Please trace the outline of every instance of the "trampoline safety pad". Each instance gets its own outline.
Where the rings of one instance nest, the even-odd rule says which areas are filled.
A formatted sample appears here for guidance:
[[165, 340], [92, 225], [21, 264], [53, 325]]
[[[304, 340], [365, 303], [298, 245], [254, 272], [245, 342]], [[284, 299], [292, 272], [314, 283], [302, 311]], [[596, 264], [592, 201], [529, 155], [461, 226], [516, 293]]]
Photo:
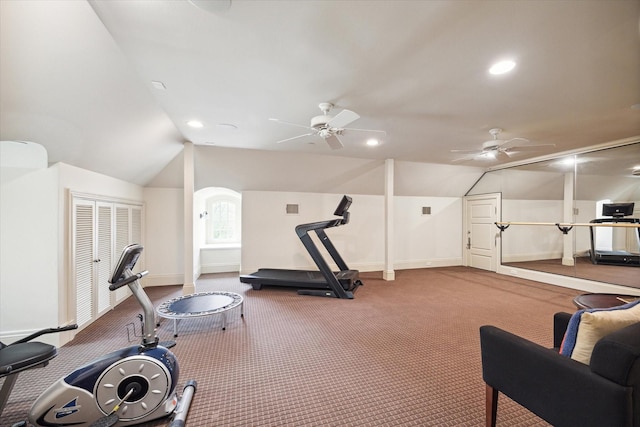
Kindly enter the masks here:
[[222, 314], [222, 329], [226, 330], [226, 312], [236, 307], [240, 307], [240, 317], [244, 317], [243, 308], [243, 297], [239, 294], [231, 292], [217, 291], [204, 292], [185, 295], [168, 300], [159, 305], [156, 309], [158, 316], [174, 320], [174, 337], [178, 337], [177, 328], [178, 320], [193, 318], [218, 314]]

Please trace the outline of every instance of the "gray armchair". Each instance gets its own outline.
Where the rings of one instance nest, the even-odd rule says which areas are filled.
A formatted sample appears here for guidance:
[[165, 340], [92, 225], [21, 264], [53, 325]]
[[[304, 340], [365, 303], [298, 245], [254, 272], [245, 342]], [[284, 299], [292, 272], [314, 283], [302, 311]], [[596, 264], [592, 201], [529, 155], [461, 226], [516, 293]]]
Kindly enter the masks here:
[[[486, 427], [495, 427], [499, 393], [502, 393], [556, 427], [590, 427], [640, 427], [640, 322], [612, 333], [599, 340], [594, 348], [589, 366], [559, 354], [557, 348], [549, 349], [493, 326], [486, 325], [480, 328], [481, 350], [483, 378], [486, 384]], [[557, 313], [554, 317], [554, 346], [559, 347], [571, 315], [567, 313]]]

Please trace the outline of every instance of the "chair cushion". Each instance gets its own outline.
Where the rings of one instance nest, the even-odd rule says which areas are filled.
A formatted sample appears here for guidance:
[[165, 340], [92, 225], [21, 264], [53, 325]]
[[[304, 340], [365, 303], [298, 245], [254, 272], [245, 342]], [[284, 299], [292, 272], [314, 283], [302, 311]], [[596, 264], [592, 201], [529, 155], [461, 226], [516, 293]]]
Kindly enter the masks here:
[[605, 309], [589, 309], [577, 311], [570, 319], [564, 339], [561, 346], [560, 353], [573, 359], [588, 365], [590, 361], [593, 348], [599, 340], [610, 333], [636, 323], [640, 322], [640, 301], [634, 301], [634, 302], [616, 307]]

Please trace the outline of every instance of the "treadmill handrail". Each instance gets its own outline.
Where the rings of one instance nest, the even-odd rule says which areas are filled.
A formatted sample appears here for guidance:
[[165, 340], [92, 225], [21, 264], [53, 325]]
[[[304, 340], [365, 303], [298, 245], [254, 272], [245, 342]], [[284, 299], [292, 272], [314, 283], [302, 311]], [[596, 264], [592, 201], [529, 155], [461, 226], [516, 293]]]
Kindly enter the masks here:
[[611, 218], [599, 218], [591, 220], [590, 219], [590, 223], [598, 224], [605, 223], [640, 223], [640, 218], [620, 217], [615, 217]]
[[296, 234], [300, 237], [310, 231], [323, 229], [335, 227], [349, 223], [348, 222], [348, 216], [347, 218], [335, 219], [325, 221], [321, 221], [312, 223], [300, 224], [295, 227]]

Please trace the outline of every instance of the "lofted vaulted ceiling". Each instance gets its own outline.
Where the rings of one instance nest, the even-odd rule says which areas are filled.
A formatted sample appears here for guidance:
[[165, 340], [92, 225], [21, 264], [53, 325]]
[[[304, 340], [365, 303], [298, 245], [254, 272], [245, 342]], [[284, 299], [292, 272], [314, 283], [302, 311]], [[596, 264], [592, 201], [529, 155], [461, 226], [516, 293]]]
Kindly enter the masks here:
[[[47, 147], [50, 162], [61, 161], [143, 185], [157, 174], [181, 151], [183, 142], [224, 147], [313, 153], [376, 159], [390, 158], [420, 162], [489, 166], [640, 135], [640, 0], [476, 1], [363, 1], [138, 0], [120, 1], [94, 0], [1, 0], [0, 5], [0, 140], [31, 140]], [[309, 132], [305, 128], [269, 121], [269, 117], [306, 126], [313, 116], [321, 115], [320, 102], [335, 103], [331, 116], [346, 108], [361, 115], [352, 128], [386, 130], [378, 147], [365, 147], [368, 132], [347, 131], [341, 136], [345, 148], [333, 150], [317, 135], [279, 143], [275, 142]], [[490, 138], [489, 129], [504, 128], [500, 138], [524, 137], [534, 144], [552, 144], [535, 151], [520, 152], [505, 161], [472, 160], [457, 162], [461, 155], [450, 150], [476, 150]], [[487, 73], [492, 62], [508, 58], [517, 62], [514, 71], [498, 76]], [[205, 125], [192, 129], [186, 122], [196, 119]]]

